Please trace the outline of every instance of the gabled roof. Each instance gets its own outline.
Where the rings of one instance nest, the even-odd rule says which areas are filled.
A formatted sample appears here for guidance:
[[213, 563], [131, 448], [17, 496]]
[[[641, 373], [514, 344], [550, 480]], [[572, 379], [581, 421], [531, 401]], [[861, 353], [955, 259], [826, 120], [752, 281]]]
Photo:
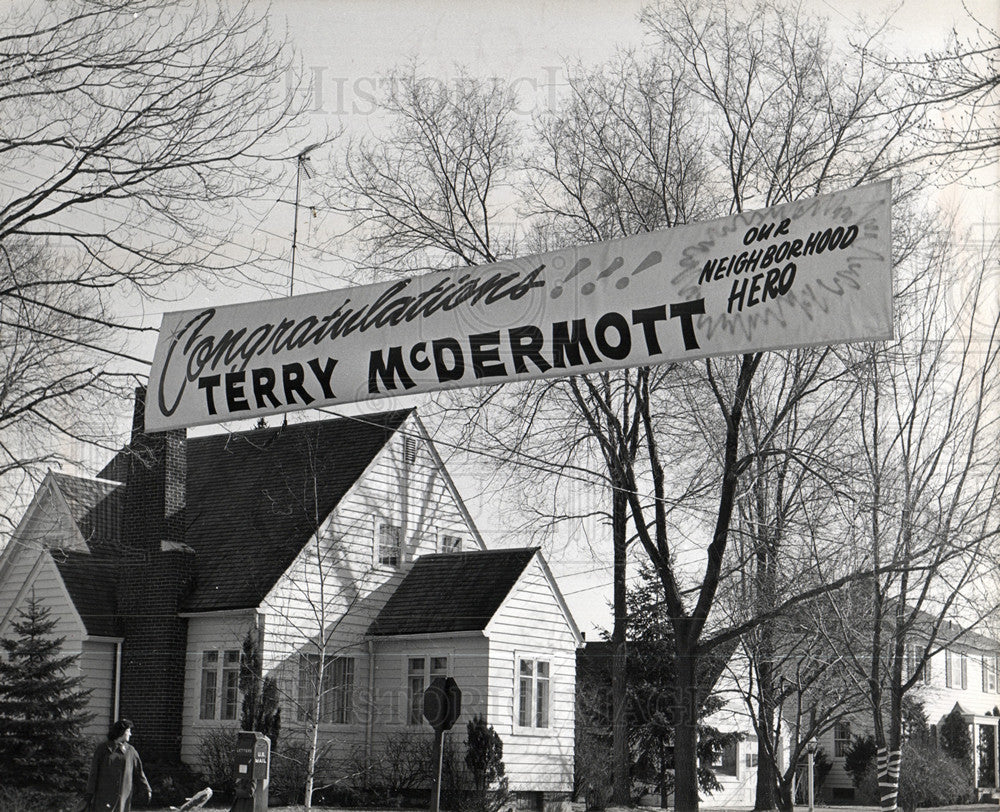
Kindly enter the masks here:
[[64, 497], [74, 520], [79, 523], [85, 520], [93, 510], [117, 488], [121, 487], [119, 483], [104, 479], [75, 476], [59, 472], [51, 472], [51, 476]]
[[71, 517], [80, 533], [81, 540], [88, 544], [109, 544], [116, 536], [116, 505], [112, 495], [121, 487], [121, 483], [105, 479], [77, 476], [56, 472], [50, 472], [51, 481], [62, 496], [69, 511]]
[[425, 634], [484, 630], [539, 548], [516, 549], [425, 555], [418, 559], [368, 629], [368, 634], [374, 636]]
[[409, 409], [344, 418], [187, 439], [186, 525], [185, 543], [197, 553], [197, 584], [182, 606], [184, 611], [204, 611], [256, 607], [344, 495], [353, 486], [413, 410]]
[[117, 561], [110, 556], [78, 551], [53, 551], [52, 556], [72, 601], [85, 626], [88, 635], [113, 637], [117, 635], [115, 620], [117, 577]]

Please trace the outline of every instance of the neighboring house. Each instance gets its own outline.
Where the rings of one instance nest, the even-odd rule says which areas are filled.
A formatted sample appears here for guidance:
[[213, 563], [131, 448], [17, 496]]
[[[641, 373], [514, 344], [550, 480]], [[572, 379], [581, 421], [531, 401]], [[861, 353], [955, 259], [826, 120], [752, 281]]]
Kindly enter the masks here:
[[[0, 637], [31, 594], [53, 609], [66, 653], [78, 653], [94, 719], [87, 732], [97, 737], [118, 715], [134, 719], [138, 744], [146, 759], [178, 759], [198, 767], [202, 737], [238, 726], [241, 712], [240, 651], [248, 632], [257, 635], [265, 674], [277, 680], [282, 710], [282, 740], [293, 738], [315, 711], [335, 762], [347, 763], [354, 753], [373, 758], [388, 739], [431, 734], [419, 714], [421, 693], [434, 675], [454, 676], [463, 692], [462, 714], [455, 727], [459, 742], [472, 715], [481, 713], [500, 735], [511, 788], [548, 807], [566, 802], [572, 787], [576, 650], [583, 640], [538, 549], [487, 550], [423, 426], [412, 409], [188, 439], [183, 431], [144, 433], [140, 390], [130, 444], [94, 479], [49, 473], [0, 559]], [[319, 635], [324, 639], [324, 695], [317, 710], [309, 684], [319, 665]]]
[[[710, 765], [720, 786], [716, 791], [703, 796], [704, 803], [712, 807], [743, 807], [753, 805], [756, 785], [757, 739], [752, 733], [753, 727], [740, 693], [733, 686], [730, 664], [735, 658], [736, 641], [723, 645], [714, 658], [705, 660], [701, 675], [701, 695], [711, 694], [724, 703], [722, 707], [704, 718], [704, 722], [723, 733], [740, 733], [740, 738], [728, 744]], [[611, 720], [613, 716], [611, 691], [613, 647], [609, 641], [588, 642], [577, 653], [578, 725], [577, 729], [578, 759], [576, 782], [577, 800], [584, 800], [586, 795], [607, 799], [610, 795], [610, 786], [599, 785], [603, 777], [610, 776]], [[659, 790], [654, 777], [650, 776], [646, 783], [643, 805], [659, 806]], [[632, 705], [630, 711], [634, 713], [658, 712], [663, 707], [657, 703], [651, 708]], [[632, 790], [640, 790], [640, 782], [635, 781]], [[660, 700], [670, 703], [668, 692]], [[634, 652], [635, 642], [629, 644]]]
[[[906, 694], [922, 705], [934, 737], [942, 720], [957, 706], [968, 724], [973, 743], [974, 773], [979, 793], [996, 793], [1000, 785], [1000, 679], [1000, 643], [984, 635], [948, 623], [936, 634], [937, 642], [932, 648], [932, 654], [919, 675], [919, 684]], [[825, 784], [834, 799], [852, 799], [854, 792], [850, 776], [844, 769], [844, 755], [854, 736], [871, 732], [871, 722], [862, 716], [853, 721], [841, 721], [820, 740], [820, 744], [832, 758], [833, 766]], [[927, 641], [914, 634], [914, 640], [906, 644], [905, 677], [912, 676]]]

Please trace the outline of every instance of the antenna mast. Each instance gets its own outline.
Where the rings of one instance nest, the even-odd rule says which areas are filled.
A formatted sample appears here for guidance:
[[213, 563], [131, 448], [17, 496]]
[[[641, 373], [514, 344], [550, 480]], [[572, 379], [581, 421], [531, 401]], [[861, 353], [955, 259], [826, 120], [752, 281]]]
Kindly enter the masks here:
[[294, 295], [295, 265], [297, 243], [298, 215], [300, 195], [301, 175], [305, 174], [307, 179], [312, 179], [314, 172], [309, 161], [309, 153], [320, 144], [316, 143], [304, 149], [296, 156], [296, 178], [293, 231], [292, 238], [289, 296]]

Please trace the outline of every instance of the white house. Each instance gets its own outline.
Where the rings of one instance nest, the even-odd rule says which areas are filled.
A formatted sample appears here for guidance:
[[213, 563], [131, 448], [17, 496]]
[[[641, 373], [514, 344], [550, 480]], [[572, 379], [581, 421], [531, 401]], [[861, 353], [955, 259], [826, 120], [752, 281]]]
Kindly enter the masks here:
[[[906, 695], [922, 704], [933, 736], [943, 720], [957, 705], [969, 727], [973, 743], [974, 772], [978, 793], [996, 793], [1000, 785], [1000, 684], [1000, 643], [989, 637], [948, 622], [937, 634], [928, 660], [918, 676], [919, 684]], [[825, 784], [834, 799], [850, 800], [855, 795], [850, 775], [844, 770], [844, 755], [853, 737], [871, 731], [871, 720], [862, 717], [839, 722], [818, 741], [832, 758], [833, 766]], [[927, 640], [916, 633], [907, 644], [905, 666], [907, 679], [915, 672]]]
[[[92, 734], [98, 736], [118, 715], [134, 719], [137, 745], [147, 758], [180, 759], [197, 768], [203, 736], [240, 726], [240, 649], [249, 632], [259, 640], [264, 675], [276, 679], [282, 706], [282, 739], [302, 735], [310, 715], [318, 712], [331, 763], [346, 764], [354, 753], [374, 757], [391, 738], [430, 736], [430, 728], [418, 715], [422, 690], [434, 675], [453, 676], [463, 691], [462, 714], [455, 727], [460, 742], [471, 715], [483, 715], [502, 737], [510, 787], [547, 807], [564, 804], [572, 788], [576, 651], [583, 639], [538, 549], [487, 550], [422, 423], [411, 409], [188, 439], [183, 432], [145, 433], [140, 390], [131, 443], [93, 480], [49, 473], [0, 560], [0, 636], [31, 595], [51, 608], [91, 692]], [[320, 708], [309, 686], [322, 653], [325, 673]]]

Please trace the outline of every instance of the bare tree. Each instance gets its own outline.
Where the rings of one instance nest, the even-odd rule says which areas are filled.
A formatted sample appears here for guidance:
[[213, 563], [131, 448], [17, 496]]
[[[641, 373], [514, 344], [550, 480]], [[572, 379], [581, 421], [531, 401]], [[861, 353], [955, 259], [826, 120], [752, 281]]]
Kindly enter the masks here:
[[[928, 229], [932, 237], [902, 281], [898, 340], [866, 348], [867, 361], [861, 381], [857, 457], [864, 463], [856, 474], [859, 489], [853, 548], [873, 574], [868, 582], [871, 611], [866, 623], [844, 617], [837, 602], [831, 602], [831, 615], [839, 620], [840, 639], [858, 679], [865, 683], [879, 754], [879, 781], [883, 809], [896, 809], [903, 731], [903, 699], [922, 680], [931, 657], [996, 613], [1000, 603], [983, 582], [996, 567], [1000, 501], [1000, 464], [995, 453], [1000, 434], [997, 367], [1000, 362], [1000, 315], [987, 293], [994, 283], [995, 248], [987, 253], [974, 273], [965, 274], [969, 257], [958, 249], [947, 225]], [[889, 560], [906, 563], [898, 569], [885, 569]]]
[[[894, 175], [900, 199], [923, 186], [934, 166], [920, 164], [916, 135], [925, 120], [923, 106], [910, 103], [915, 90], [876, 65], [877, 43], [850, 54], [836, 54], [822, 23], [770, 3], [737, 13], [727, 3], [654, 4], [643, 17], [660, 44], [650, 59], [630, 53], [600, 69], [579, 69], [571, 79], [566, 105], [541, 121], [522, 178], [526, 239], [513, 245], [529, 250], [622, 235], [794, 200]], [[624, 494], [635, 535], [664, 585], [677, 661], [675, 760], [676, 809], [697, 809], [697, 672], [704, 653], [786, 610], [849, 581], [858, 572], [845, 572], [787, 597], [742, 623], [727, 627], [711, 615], [732, 554], [729, 543], [732, 519], [755, 474], [774, 475], [760, 460], [785, 456], [795, 467], [817, 462], [791, 443], [782, 428], [822, 393], [841, 384], [845, 373], [844, 356], [825, 349], [797, 363], [793, 355], [752, 353], [739, 358], [490, 391], [482, 400], [481, 418], [470, 426], [486, 428], [504, 451], [544, 450], [526, 439], [560, 420], [565, 441], [549, 458], [563, 470], [597, 466], [613, 492]], [[475, 184], [464, 176], [468, 162], [449, 160], [494, 142], [450, 124], [472, 89], [467, 83], [452, 106], [445, 97], [437, 114], [417, 97], [394, 96], [389, 107], [403, 122], [420, 121], [414, 128], [395, 127], [384, 152], [371, 152], [345, 172], [366, 255], [411, 260], [405, 269], [494, 260], [504, 255], [484, 248], [491, 199], [461, 194], [486, 188], [500, 166], [511, 176], [507, 139], [496, 163], [478, 161]], [[757, 396], [758, 374], [764, 361], [789, 365], [789, 386]], [[752, 446], [743, 444], [746, 414], [767, 397], [769, 421]], [[694, 572], [685, 540], [693, 532], [704, 535], [703, 556]], [[501, 195], [492, 217], [508, 203]], [[489, 102], [480, 88], [476, 100]]]
[[293, 576], [283, 580], [283, 588], [269, 597], [267, 661], [263, 668], [275, 683], [284, 711], [281, 718], [286, 740], [304, 746], [304, 750], [286, 747], [275, 757], [296, 761], [294, 773], [304, 776], [304, 807], [311, 810], [315, 791], [323, 788], [322, 779], [330, 777], [330, 759], [337, 749], [337, 741], [325, 728], [329, 723], [348, 724], [355, 721], [356, 703], [362, 696], [354, 687], [354, 657], [347, 654], [356, 650], [366, 627], [359, 628], [352, 612], [373, 586], [373, 569], [369, 555], [359, 569], [359, 553], [339, 537], [324, 511], [321, 484], [337, 478], [337, 459], [328, 450], [319, 450], [318, 433], [300, 438], [295, 471], [277, 470], [277, 486], [266, 494], [271, 511], [294, 516], [301, 527], [308, 528], [310, 539], [296, 564]]
[[[59, 283], [64, 274], [62, 257], [40, 240], [17, 236], [0, 243], [0, 397], [0, 477], [7, 484], [6, 493], [13, 495], [28, 478], [65, 459], [52, 442], [61, 439], [95, 440], [102, 427], [84, 416], [99, 414], [98, 399], [115, 393], [119, 386], [114, 376], [104, 373], [105, 359], [94, 360], [93, 347], [99, 344], [107, 346], [115, 339], [102, 316], [99, 293], [89, 290], [81, 290]], [[6, 498], [0, 508], [2, 519], [12, 526], [17, 520], [7, 511], [14, 506]], [[127, 388], [129, 382], [123, 378], [120, 385]]]
[[[857, 704], [857, 689], [838, 674], [839, 655], [817, 629], [821, 613], [812, 601], [795, 607], [784, 616], [775, 610], [807, 589], [823, 588], [815, 561], [838, 555], [829, 532], [850, 512], [848, 461], [839, 435], [852, 404], [854, 385], [845, 367], [840, 382], [833, 381], [805, 402], [796, 403], [787, 417], [778, 423], [772, 408], [782, 402], [780, 391], [794, 387], [798, 375], [810, 366], [817, 351], [808, 349], [768, 358], [748, 399], [741, 451], [752, 459], [744, 497], [739, 500], [733, 526], [732, 555], [724, 573], [719, 602], [732, 626], [751, 623], [742, 640], [743, 655], [738, 666], [744, 673], [735, 681], [748, 707], [758, 741], [758, 758], [755, 809], [792, 808], [797, 758], [808, 739], [825, 730]], [[791, 742], [792, 758], [786, 760], [782, 751], [786, 740]], [[753, 625], [754, 617], [773, 617], [769, 622]], [[767, 440], [776, 425], [777, 443]]]
[[996, 26], [979, 19], [966, 9], [972, 33], [960, 35], [954, 28], [946, 45], [916, 57], [890, 59], [884, 67], [904, 77], [906, 81], [921, 91], [925, 102], [929, 102], [935, 110], [932, 126], [925, 131], [924, 148], [934, 154], [960, 158], [956, 174], [966, 174], [982, 167], [993, 167], [996, 161], [996, 151], [1000, 144], [1000, 126], [997, 115], [1000, 108], [997, 91], [1000, 86], [1000, 43]]
[[[300, 98], [295, 88], [285, 90], [288, 49], [246, 5], [173, 3], [166, 0], [58, 0], [7, 4], [0, 19], [0, 219], [0, 305], [3, 309], [4, 349], [11, 354], [33, 343], [40, 351], [32, 361], [37, 380], [14, 399], [14, 390], [5, 393], [3, 428], [51, 425], [55, 432], [72, 432], [73, 424], [57, 413], [89, 387], [113, 387], [115, 362], [142, 362], [121, 351], [130, 330], [112, 310], [112, 297], [170, 293], [160, 286], [191, 281], [192, 276], [245, 278], [260, 257], [259, 246], [240, 247], [238, 213], [252, 195], [270, 187], [290, 165], [280, 161], [296, 151], [290, 141]], [[38, 462], [5, 431], [9, 461], [28, 471]], [[76, 352], [83, 346], [91, 351], [89, 362]]]

